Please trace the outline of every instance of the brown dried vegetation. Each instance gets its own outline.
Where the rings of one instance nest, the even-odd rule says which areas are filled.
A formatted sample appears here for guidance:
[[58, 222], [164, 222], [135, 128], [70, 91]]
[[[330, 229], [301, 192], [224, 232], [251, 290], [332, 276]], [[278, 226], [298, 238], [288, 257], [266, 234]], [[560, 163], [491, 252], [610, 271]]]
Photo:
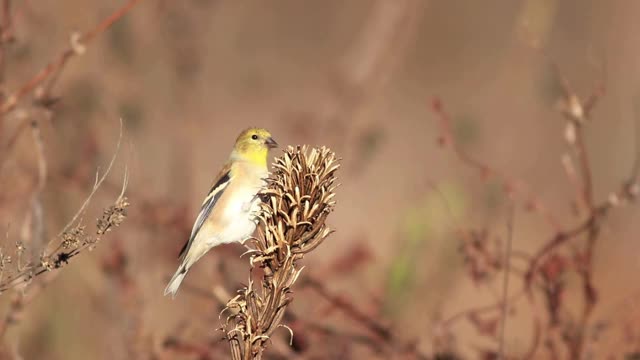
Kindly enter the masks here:
[[[613, 139], [608, 131], [594, 138], [593, 132], [622, 124], [607, 101], [630, 103], [621, 93], [605, 94], [605, 86], [618, 89], [620, 78], [634, 78], [634, 69], [615, 63], [615, 75], [605, 80], [604, 71], [583, 70], [581, 37], [597, 41], [601, 18], [638, 7], [629, 3], [568, 0], [506, 2], [498, 9], [474, 2], [459, 4], [410, 0], [359, 2], [281, 2], [278, 8], [255, 2], [192, 0], [182, 1], [48, 2], [0, 0], [0, 210], [6, 235], [0, 251], [0, 341], [0, 359], [38, 358], [195, 359], [538, 359], [637, 358], [640, 353], [637, 289], [626, 258], [627, 273], [601, 276], [624, 267], [606, 258], [631, 242], [638, 230], [629, 214], [636, 214], [639, 158], [616, 152], [608, 161], [632, 168], [625, 179], [601, 163]], [[343, 163], [326, 147], [289, 147], [277, 158], [261, 210], [259, 231], [244, 254], [241, 245], [219, 246], [200, 262], [175, 302], [161, 297], [161, 290], [172, 270], [178, 250], [189, 233], [214, 163], [221, 163], [240, 124], [270, 127], [280, 142], [326, 144], [344, 157]], [[134, 148], [132, 183], [116, 178], [115, 154], [105, 171], [94, 170], [112, 154], [109, 117], [100, 112], [117, 107]], [[546, 18], [539, 24], [526, 17], [525, 26], [550, 24], [562, 51], [531, 46], [505, 31], [506, 37], [490, 31], [513, 25], [516, 10]], [[440, 186], [421, 187], [435, 178], [458, 185], [469, 170], [476, 175], [469, 184], [441, 197], [449, 211], [417, 211], [416, 223], [404, 230], [405, 211], [421, 207], [421, 196], [441, 192]], [[553, 67], [555, 113], [531, 91], [541, 70], [556, 57], [568, 68]], [[498, 205], [460, 213], [452, 199], [476, 192], [483, 196], [497, 185]], [[466, 143], [460, 112], [470, 111], [472, 130], [480, 124], [489, 136], [474, 144]], [[523, 179], [521, 162], [539, 172], [554, 163], [557, 173]], [[28, 47], [56, 27], [58, 46]], [[587, 97], [578, 95], [594, 73], [604, 75]], [[338, 207], [332, 217], [339, 162], [342, 187]], [[610, 46], [625, 51], [620, 58], [633, 58], [633, 45]], [[451, 151], [454, 162], [430, 143], [436, 136], [440, 146]], [[519, 152], [503, 151], [515, 134]], [[527, 136], [517, 127], [540, 130], [540, 138]], [[95, 6], [96, 19], [77, 14]], [[327, 218], [341, 231], [330, 236]], [[637, 20], [632, 17], [615, 25], [621, 29]], [[429, 105], [424, 100], [433, 93], [442, 95]], [[605, 309], [621, 302], [614, 315]], [[520, 226], [530, 219], [537, 229]], [[499, 150], [496, 159], [482, 153]], [[511, 165], [496, 165], [503, 156]], [[619, 33], [637, 34], [633, 27]]]
[[256, 248], [249, 251], [251, 266], [260, 268], [264, 273], [258, 290], [250, 276], [248, 286], [238, 291], [239, 294], [227, 303], [226, 309], [233, 313], [227, 318], [223, 329], [230, 344], [232, 359], [260, 359], [273, 333], [280, 327], [288, 328], [293, 338], [294, 332], [282, 322], [287, 307], [292, 300], [292, 288], [302, 271], [299, 261], [323, 242], [332, 231], [325, 225], [325, 220], [335, 205], [336, 170], [340, 167], [333, 151], [325, 148], [289, 147], [281, 157], [276, 158], [273, 175], [269, 178], [267, 188], [263, 193], [262, 211], [259, 217], [261, 222], [260, 233], [252, 242]]

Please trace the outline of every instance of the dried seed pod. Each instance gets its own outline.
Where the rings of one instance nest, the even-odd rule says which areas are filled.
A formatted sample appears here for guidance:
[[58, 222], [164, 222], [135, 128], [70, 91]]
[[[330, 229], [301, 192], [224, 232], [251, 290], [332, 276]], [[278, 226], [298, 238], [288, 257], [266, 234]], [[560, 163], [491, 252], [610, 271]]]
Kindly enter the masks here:
[[273, 332], [282, 326], [281, 322], [287, 305], [292, 301], [291, 288], [298, 278], [302, 270], [296, 264], [305, 254], [314, 249], [332, 232], [325, 224], [326, 218], [335, 205], [336, 172], [340, 165], [334, 153], [325, 147], [308, 149], [306, 146], [288, 147], [282, 156], [276, 159], [272, 176], [268, 180], [267, 189], [261, 192], [263, 201], [261, 205], [259, 235], [254, 241], [255, 250], [251, 252], [250, 265], [265, 269], [260, 290], [254, 288], [251, 278], [246, 287], [238, 291], [238, 295], [228, 302], [226, 308], [234, 311], [226, 320], [222, 328], [230, 344], [232, 359], [255, 359], [260, 358]]

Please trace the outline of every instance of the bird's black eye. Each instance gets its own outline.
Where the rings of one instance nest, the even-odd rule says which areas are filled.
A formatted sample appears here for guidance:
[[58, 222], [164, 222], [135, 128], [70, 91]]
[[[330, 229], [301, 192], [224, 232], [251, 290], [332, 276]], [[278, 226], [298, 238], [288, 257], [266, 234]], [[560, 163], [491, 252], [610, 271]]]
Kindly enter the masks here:
[[258, 139], [258, 135], [255, 134], [250, 137], [254, 140], [257, 140]]

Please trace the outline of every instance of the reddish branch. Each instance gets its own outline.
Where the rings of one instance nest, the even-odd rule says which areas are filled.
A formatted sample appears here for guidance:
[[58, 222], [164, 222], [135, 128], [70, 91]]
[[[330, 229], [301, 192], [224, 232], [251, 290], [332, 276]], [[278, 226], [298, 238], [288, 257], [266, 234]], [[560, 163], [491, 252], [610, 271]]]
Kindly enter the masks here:
[[[416, 347], [416, 343], [412, 341], [406, 342], [398, 338], [392, 328], [376, 321], [376, 317], [361, 311], [356, 304], [338, 295], [331, 293], [322, 281], [312, 276], [308, 276], [305, 280], [304, 284], [312, 289], [333, 306], [357, 323], [363, 326], [376, 336], [379, 342], [387, 346], [396, 353], [412, 356], [417, 359], [427, 359], [428, 357], [420, 352]], [[370, 348], [377, 351], [380, 349], [380, 345], [373, 340], [365, 336], [357, 336], [354, 334], [349, 334], [350, 337], [354, 337], [354, 340], [365, 345], [376, 343]], [[320, 326], [313, 330], [331, 330], [328, 328]]]
[[69, 59], [76, 55], [81, 55], [85, 50], [85, 46], [96, 37], [104, 32], [108, 29], [117, 21], [125, 15], [138, 3], [143, 0], [130, 0], [124, 5], [101, 22], [95, 27], [77, 36], [72, 35], [71, 44], [58, 55], [55, 59], [50, 62], [39, 72], [10, 95], [6, 99], [0, 107], [0, 114], [5, 114], [15, 109], [19, 101], [27, 95], [31, 93], [48, 79], [56, 75], [62, 70]]
[[[545, 342], [550, 355], [557, 356], [559, 350], [558, 345], [565, 344], [570, 359], [581, 359], [585, 350], [585, 334], [590, 317], [597, 302], [597, 293], [593, 281], [593, 258], [595, 245], [599, 237], [602, 224], [611, 210], [621, 204], [633, 202], [639, 194], [638, 174], [640, 163], [640, 154], [636, 154], [631, 175], [619, 188], [611, 193], [606, 200], [598, 203], [594, 200], [593, 173], [589, 159], [585, 138], [584, 129], [597, 102], [604, 92], [604, 86], [600, 86], [583, 102], [571, 88], [567, 80], [556, 69], [563, 96], [560, 110], [566, 121], [565, 139], [578, 162], [578, 171], [574, 171], [569, 155], [563, 158], [566, 173], [572, 184], [579, 188], [577, 203], [583, 203], [587, 211], [585, 219], [575, 227], [564, 230], [550, 213], [528, 192], [517, 186], [515, 181], [464, 152], [455, 142], [449, 116], [443, 109], [441, 102], [437, 99], [433, 100], [432, 107], [439, 120], [442, 133], [440, 139], [441, 145], [450, 146], [462, 163], [479, 171], [483, 177], [495, 176], [502, 182], [506, 194], [511, 197], [517, 191], [523, 192], [528, 204], [536, 204], [532, 208], [541, 212], [556, 231], [554, 235], [532, 256], [523, 258], [528, 262], [528, 269], [521, 275], [524, 285], [523, 290], [516, 293], [508, 302], [513, 302], [524, 293], [528, 294], [529, 303], [533, 304], [533, 288], [540, 289], [546, 302], [547, 322], [547, 333]], [[583, 307], [575, 320], [560, 319], [570, 315], [569, 312], [561, 311], [563, 306], [564, 282], [560, 276], [569, 271], [573, 271], [580, 276], [582, 287]], [[505, 300], [491, 305], [469, 309], [456, 314], [441, 324], [444, 330], [459, 319], [466, 319], [472, 322], [480, 313], [495, 312], [505, 305]], [[534, 319], [534, 340], [526, 355], [526, 359], [533, 357], [542, 336], [540, 318], [536, 313]], [[571, 249], [572, 256], [557, 255], [556, 250], [573, 239], [586, 239], [583, 246]], [[553, 342], [550, 334], [556, 334], [560, 342]], [[518, 274], [505, 268], [503, 271]], [[561, 323], [569, 321], [573, 326]], [[635, 141], [637, 148], [640, 135]]]
[[511, 209], [507, 225], [507, 240], [504, 259], [503, 262], [505, 268], [504, 268], [502, 296], [502, 300], [501, 327], [499, 341], [499, 353], [504, 354], [505, 333], [508, 308], [508, 298], [509, 276], [511, 272], [511, 259], [513, 231], [513, 226], [515, 213], [513, 207]]
[[[45, 90], [38, 94], [40, 104], [45, 106], [50, 103], [49, 92], [55, 80], [61, 72], [69, 59], [76, 55], [82, 54], [85, 50], [85, 45], [104, 32], [125, 15], [138, 3], [143, 0], [131, 0], [102, 21], [95, 27], [82, 34], [71, 38], [71, 44], [52, 60], [41, 70], [9, 96], [5, 96], [4, 91], [0, 89], [0, 101], [4, 101], [0, 105], [0, 132], [6, 115], [15, 109], [21, 99], [33, 92], [38, 88], [45, 85], [45, 81], [49, 80]], [[0, 17], [0, 85], [3, 81], [2, 76], [5, 63], [5, 43], [13, 39], [13, 23], [11, 15], [11, 0], [3, 0]], [[4, 162], [17, 142], [23, 131], [27, 129], [32, 118], [28, 116], [19, 124], [0, 153], [0, 172], [2, 172]]]
[[311, 276], [308, 276], [304, 283], [306, 285], [314, 290], [323, 298], [337, 308], [344, 310], [345, 315], [349, 317], [353, 320], [362, 325], [376, 335], [383, 339], [388, 340], [392, 337], [391, 331], [388, 327], [376, 322], [374, 318], [368, 314], [362, 312], [352, 303], [336, 295], [330, 293], [329, 291], [321, 281]]
[[625, 201], [629, 202], [634, 200], [637, 196], [638, 180], [638, 153], [635, 160], [630, 178], [616, 191], [611, 194], [608, 199], [600, 204], [596, 205], [593, 198], [592, 171], [584, 138], [584, 126], [589, 119], [598, 100], [604, 93], [604, 85], [599, 85], [586, 100], [582, 101], [572, 89], [568, 81], [554, 63], [554, 70], [561, 87], [563, 97], [560, 110], [571, 126], [575, 126], [575, 140], [567, 137], [567, 141], [575, 150], [576, 155], [580, 161], [583, 200], [589, 212], [586, 220], [574, 228], [565, 232], [559, 232], [549, 241], [544, 245], [532, 259], [527, 274], [527, 282], [529, 287], [534, 273], [543, 257], [568, 241], [586, 233], [587, 237], [587, 245], [582, 258], [584, 262], [582, 275], [585, 282], [585, 294], [591, 308], [595, 295], [591, 279], [591, 263], [593, 248], [599, 232], [600, 223], [608, 213], [610, 209]]
[[559, 232], [561, 228], [560, 223], [539, 198], [533, 195], [533, 193], [524, 182], [511, 178], [502, 172], [471, 156], [462, 149], [455, 140], [450, 117], [443, 107], [440, 99], [434, 98], [431, 105], [433, 111], [437, 117], [440, 127], [441, 132], [438, 140], [440, 145], [444, 147], [451, 147], [455, 154], [462, 163], [478, 171], [484, 180], [492, 177], [498, 180], [501, 184], [506, 195], [510, 198], [519, 194], [524, 198], [525, 206], [528, 210], [536, 211], [541, 214], [551, 227]]
[[594, 206], [592, 172], [587, 149], [584, 137], [584, 127], [591, 115], [591, 113], [601, 96], [604, 95], [604, 82], [593, 91], [591, 95], [583, 102], [572, 88], [568, 80], [564, 77], [555, 62], [553, 66], [554, 73], [559, 82], [562, 93], [560, 105], [560, 111], [568, 122], [567, 125], [569, 132], [565, 133], [565, 138], [567, 142], [574, 150], [576, 156], [579, 160], [580, 166], [582, 186], [582, 193], [583, 201], [589, 211], [592, 211]]

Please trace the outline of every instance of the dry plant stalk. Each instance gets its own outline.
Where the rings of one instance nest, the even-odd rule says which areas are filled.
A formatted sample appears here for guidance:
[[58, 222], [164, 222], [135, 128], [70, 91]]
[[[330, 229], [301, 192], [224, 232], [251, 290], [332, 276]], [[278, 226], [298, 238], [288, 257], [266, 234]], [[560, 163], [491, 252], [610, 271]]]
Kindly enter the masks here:
[[[262, 207], [259, 216], [261, 224], [258, 238], [251, 239], [256, 248], [249, 251], [251, 268], [248, 285], [239, 291], [237, 296], [230, 300], [225, 308], [231, 312], [222, 328], [231, 347], [232, 359], [260, 359], [269, 339], [278, 327], [285, 327], [293, 334], [291, 330], [281, 322], [288, 304], [292, 301], [291, 288], [298, 278], [302, 269], [298, 267], [298, 263], [305, 255], [319, 246], [332, 231], [325, 224], [325, 220], [335, 205], [336, 171], [339, 167], [339, 161], [333, 152], [325, 147], [309, 149], [305, 146], [287, 147], [282, 156], [276, 159], [272, 176], [267, 181], [267, 187], [262, 193]], [[251, 271], [256, 265], [264, 270], [261, 289], [256, 289], [251, 278]]]
[[116, 149], [106, 169], [102, 174], [96, 173], [96, 179], [91, 191], [84, 202], [71, 219], [59, 233], [51, 239], [37, 259], [31, 259], [26, 257], [27, 245], [23, 240], [15, 242], [15, 254], [13, 258], [0, 247], [0, 294], [7, 290], [28, 283], [38, 276], [64, 267], [71, 259], [85, 250], [92, 250], [105, 235], [124, 221], [127, 215], [127, 209], [130, 204], [125, 194], [128, 184], [128, 171], [125, 171], [121, 192], [112, 204], [104, 208], [102, 216], [96, 219], [95, 234], [86, 233], [86, 223], [83, 218], [91, 201], [110, 173], [115, 163], [120, 148], [123, 135], [122, 121], [120, 127], [120, 133]]

